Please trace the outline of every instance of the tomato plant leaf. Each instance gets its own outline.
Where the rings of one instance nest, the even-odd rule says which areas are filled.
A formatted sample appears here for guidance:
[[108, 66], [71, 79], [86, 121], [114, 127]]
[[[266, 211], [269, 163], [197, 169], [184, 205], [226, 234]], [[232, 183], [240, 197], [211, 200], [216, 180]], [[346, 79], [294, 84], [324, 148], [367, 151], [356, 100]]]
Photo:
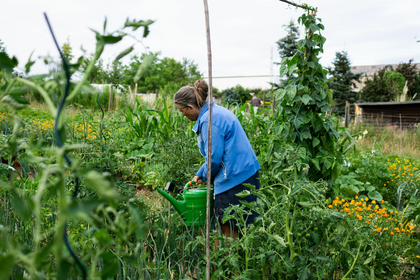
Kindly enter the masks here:
[[14, 66], [15, 68], [18, 64], [18, 60], [14, 57], [10, 58], [6, 53], [2, 52], [0, 52], [0, 70], [4, 70], [7, 72], [13, 72]]

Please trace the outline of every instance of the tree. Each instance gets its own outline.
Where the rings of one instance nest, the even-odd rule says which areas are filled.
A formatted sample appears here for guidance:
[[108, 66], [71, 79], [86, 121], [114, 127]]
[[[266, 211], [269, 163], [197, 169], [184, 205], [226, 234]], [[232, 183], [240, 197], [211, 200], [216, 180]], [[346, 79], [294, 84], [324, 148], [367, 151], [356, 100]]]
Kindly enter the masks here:
[[383, 80], [384, 80], [387, 86], [388, 90], [394, 98], [394, 101], [401, 101], [405, 101], [405, 97], [404, 100], [401, 99], [401, 98], [406, 81], [405, 77], [400, 73], [393, 71], [386, 71], [383, 76]]
[[417, 91], [416, 90], [417, 87], [420, 87], [420, 82], [417, 77], [419, 70], [416, 66], [418, 65], [411, 63], [415, 60], [411, 59], [410, 59], [408, 63], [401, 62], [394, 71], [400, 73], [406, 78], [408, 90], [407, 95], [408, 99], [410, 99], [414, 96]]
[[[90, 83], [106, 83], [107, 77], [107, 73], [102, 59], [98, 59], [95, 63], [93, 67], [91, 72], [89, 74], [87, 81]], [[92, 55], [89, 57], [84, 58], [80, 66], [80, 72], [83, 73], [85, 72], [93, 57]]]
[[279, 54], [281, 58], [286, 57], [292, 57], [298, 50], [297, 44], [299, 35], [299, 30], [295, 23], [291, 20], [288, 25], [284, 25], [282, 26], [287, 32], [287, 36], [280, 39], [275, 43], [278, 45]]
[[198, 69], [198, 65], [193, 62], [195, 61], [184, 58], [182, 63], [184, 71], [186, 74], [187, 84], [188, 84], [192, 85], [196, 80], [201, 79], [202, 79], [203, 75]]
[[0, 53], [7, 53], [6, 47], [4, 46], [4, 42], [2, 42], [1, 38], [0, 40]]
[[[297, 45], [299, 34], [299, 30], [295, 23], [291, 20], [288, 25], [283, 25], [287, 33], [286, 37], [279, 39], [276, 43], [278, 47], [279, 54], [282, 59], [286, 57], [293, 57], [293, 55], [299, 51]], [[281, 79], [279, 84], [271, 83], [274, 89], [282, 88], [288, 84], [291, 78], [289, 73], [287, 71], [286, 76], [287, 77], [285, 80]]]
[[69, 65], [74, 57], [74, 55], [72, 53], [72, 47], [70, 46], [70, 42], [68, 38], [67, 41], [67, 42], [62, 45], [61, 49], [66, 60], [69, 63]]
[[[180, 62], [170, 57], [159, 58], [161, 52], [151, 53], [149, 54], [153, 56], [153, 66], [145, 72], [138, 82], [138, 87], [139, 91], [147, 92], [148, 91], [155, 91], [156, 89], [163, 90], [167, 94], [174, 94], [175, 89], [179, 89], [182, 85], [192, 85], [195, 80], [202, 78], [202, 74], [198, 70], [198, 65], [191, 61], [185, 58]], [[129, 64], [124, 70], [124, 79], [123, 83], [127, 85], [134, 86], [133, 78], [138, 69], [144, 61], [146, 55], [144, 54], [141, 56], [134, 55], [131, 59]]]
[[328, 69], [329, 73], [333, 78], [330, 84], [330, 87], [333, 91], [333, 95], [334, 105], [332, 109], [332, 112], [339, 115], [344, 115], [344, 110], [346, 101], [353, 103], [357, 101], [357, 92], [352, 89], [352, 86], [355, 87], [355, 82], [359, 82], [362, 74], [363, 73], [355, 74], [351, 72], [351, 64], [346, 51], [336, 52], [336, 57], [332, 63], [334, 67]]
[[365, 84], [361, 92], [361, 96], [363, 101], [368, 102], [388, 102], [394, 99], [393, 98], [392, 94], [388, 89], [387, 85], [383, 78], [385, 72], [393, 69], [389, 64], [381, 69], [371, 78], [369, 78], [365, 74], [366, 81], [365, 79]]
[[361, 93], [363, 101], [368, 102], [387, 102], [397, 100], [399, 94], [398, 85], [395, 85], [395, 90], [393, 90], [394, 86], [393, 83], [401, 83], [402, 79], [400, 75], [398, 79], [392, 79], [391, 83], [388, 76], [395, 76], [395, 74], [389, 73], [385, 75], [386, 72], [391, 71], [402, 74], [407, 81], [408, 91], [407, 96], [407, 100], [413, 99], [413, 97], [418, 100], [420, 93], [420, 76], [415, 64], [412, 64], [413, 59], [410, 59], [408, 63], [401, 62], [394, 71], [392, 66], [388, 65], [381, 69], [371, 78], [366, 77], [366, 81]]

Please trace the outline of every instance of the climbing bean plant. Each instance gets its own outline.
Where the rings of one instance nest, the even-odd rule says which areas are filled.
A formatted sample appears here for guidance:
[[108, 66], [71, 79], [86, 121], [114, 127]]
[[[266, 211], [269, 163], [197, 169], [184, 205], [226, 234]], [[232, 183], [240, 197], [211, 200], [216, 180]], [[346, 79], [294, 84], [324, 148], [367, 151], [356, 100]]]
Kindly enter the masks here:
[[297, 21], [305, 27], [306, 33], [305, 38], [298, 41], [298, 51], [291, 57], [284, 57], [281, 62], [280, 77], [288, 73], [292, 77], [287, 85], [276, 92], [276, 98], [279, 102], [282, 109], [279, 117], [280, 123], [275, 132], [285, 142], [297, 143], [296, 150], [295, 163], [298, 169], [308, 175], [309, 179], [314, 180], [322, 179], [335, 181], [340, 172], [340, 167], [344, 159], [344, 154], [350, 147], [354, 141], [347, 131], [339, 126], [332, 118], [329, 112], [332, 101], [332, 91], [328, 89], [327, 71], [319, 62], [319, 54], [323, 52], [323, 46], [326, 40], [320, 32], [325, 29], [320, 18], [316, 18], [314, 8], [308, 7], [308, 12], [302, 15]]

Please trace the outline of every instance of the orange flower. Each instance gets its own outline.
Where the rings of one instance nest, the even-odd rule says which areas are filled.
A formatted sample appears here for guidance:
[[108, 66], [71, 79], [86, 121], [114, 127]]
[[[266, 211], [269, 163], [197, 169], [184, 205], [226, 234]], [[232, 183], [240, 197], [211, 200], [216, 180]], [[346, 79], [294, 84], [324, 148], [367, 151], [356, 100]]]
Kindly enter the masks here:
[[394, 235], [394, 232], [391, 231], [390, 234], [393, 235]]
[[376, 229], [378, 233], [381, 232], [381, 228], [378, 228]]
[[349, 208], [345, 208], [344, 210], [346, 213], [350, 212], [350, 209]]
[[358, 218], [361, 222], [362, 219], [362, 216], [358, 216]]

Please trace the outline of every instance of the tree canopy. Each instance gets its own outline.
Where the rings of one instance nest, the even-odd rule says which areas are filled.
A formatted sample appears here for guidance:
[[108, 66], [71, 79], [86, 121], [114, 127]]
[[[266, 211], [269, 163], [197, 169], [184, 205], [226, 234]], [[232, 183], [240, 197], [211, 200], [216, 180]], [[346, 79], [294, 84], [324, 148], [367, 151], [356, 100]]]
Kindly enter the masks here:
[[356, 102], [358, 98], [358, 93], [353, 89], [355, 86], [355, 81], [360, 82], [361, 73], [355, 74], [351, 72], [351, 64], [350, 60], [346, 51], [336, 52], [336, 57], [332, 63], [333, 67], [328, 69], [329, 73], [333, 78], [329, 86], [333, 91], [334, 107], [333, 105], [332, 112], [340, 115], [344, 115], [344, 109], [346, 101], [352, 103]]

